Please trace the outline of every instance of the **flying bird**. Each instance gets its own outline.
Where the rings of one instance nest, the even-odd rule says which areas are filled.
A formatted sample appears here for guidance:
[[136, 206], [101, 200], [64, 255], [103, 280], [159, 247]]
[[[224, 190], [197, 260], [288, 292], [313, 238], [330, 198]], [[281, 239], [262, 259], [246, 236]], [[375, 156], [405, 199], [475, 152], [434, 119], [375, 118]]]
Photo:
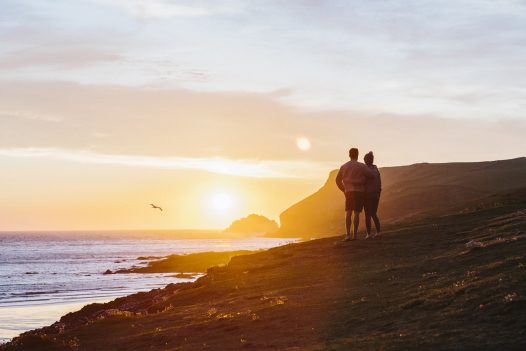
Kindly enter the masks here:
[[160, 207], [153, 204], [150, 204], [152, 208], [156, 209], [160, 209], [158, 210], [162, 211], [164, 210]]

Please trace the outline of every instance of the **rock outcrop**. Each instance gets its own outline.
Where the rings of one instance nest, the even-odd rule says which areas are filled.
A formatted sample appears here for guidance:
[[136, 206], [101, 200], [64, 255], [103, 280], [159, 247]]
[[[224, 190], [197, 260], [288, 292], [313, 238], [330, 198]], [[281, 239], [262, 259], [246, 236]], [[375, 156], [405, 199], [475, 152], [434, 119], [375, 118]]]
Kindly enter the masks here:
[[226, 233], [245, 234], [249, 235], [256, 234], [272, 234], [278, 230], [278, 224], [273, 220], [271, 220], [262, 215], [252, 214], [248, 216], [237, 220], [232, 223], [225, 231]]

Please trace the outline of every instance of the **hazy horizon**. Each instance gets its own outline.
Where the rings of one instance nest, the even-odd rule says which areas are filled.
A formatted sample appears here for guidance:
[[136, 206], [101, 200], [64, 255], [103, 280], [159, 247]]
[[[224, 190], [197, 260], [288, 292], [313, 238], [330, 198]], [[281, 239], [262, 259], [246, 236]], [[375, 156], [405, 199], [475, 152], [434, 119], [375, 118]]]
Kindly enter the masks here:
[[[320, 188], [330, 171], [346, 161], [348, 147], [357, 146], [362, 154], [373, 149], [379, 167], [420, 163], [489, 161], [523, 157], [526, 149], [525, 84], [521, 78], [526, 72], [526, 3], [520, 1], [368, 2], [335, 0], [323, 2], [140, 0], [108, 0], [58, 1], [0, 0], [0, 37], [3, 43], [0, 53], [0, 230], [46, 230], [223, 229], [236, 219], [254, 212], [277, 220], [280, 212]], [[151, 202], [164, 208], [163, 213], [149, 207]]]

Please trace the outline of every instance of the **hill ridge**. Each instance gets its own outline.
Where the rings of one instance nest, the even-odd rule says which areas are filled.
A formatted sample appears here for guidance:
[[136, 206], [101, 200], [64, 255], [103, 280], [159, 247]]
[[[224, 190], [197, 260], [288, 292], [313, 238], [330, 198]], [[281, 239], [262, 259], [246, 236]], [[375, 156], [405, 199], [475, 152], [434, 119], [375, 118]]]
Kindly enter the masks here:
[[[380, 168], [383, 189], [379, 213], [385, 223], [399, 222], [441, 208], [445, 209], [494, 194], [502, 193], [526, 187], [526, 156], [507, 160], [472, 162], [434, 163], [420, 163], [409, 165]], [[344, 233], [343, 222], [343, 196], [334, 183], [337, 170], [333, 170], [321, 188], [304, 199], [292, 205], [280, 214], [281, 227], [277, 235], [286, 236], [321, 237]]]

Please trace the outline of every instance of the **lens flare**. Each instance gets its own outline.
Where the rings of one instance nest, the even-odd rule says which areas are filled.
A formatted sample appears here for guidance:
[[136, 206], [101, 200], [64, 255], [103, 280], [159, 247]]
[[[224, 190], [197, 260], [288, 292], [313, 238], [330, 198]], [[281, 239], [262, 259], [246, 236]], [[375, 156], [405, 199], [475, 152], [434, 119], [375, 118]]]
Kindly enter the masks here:
[[305, 137], [300, 137], [296, 140], [296, 144], [298, 148], [302, 151], [307, 151], [311, 149], [311, 143], [309, 139]]

